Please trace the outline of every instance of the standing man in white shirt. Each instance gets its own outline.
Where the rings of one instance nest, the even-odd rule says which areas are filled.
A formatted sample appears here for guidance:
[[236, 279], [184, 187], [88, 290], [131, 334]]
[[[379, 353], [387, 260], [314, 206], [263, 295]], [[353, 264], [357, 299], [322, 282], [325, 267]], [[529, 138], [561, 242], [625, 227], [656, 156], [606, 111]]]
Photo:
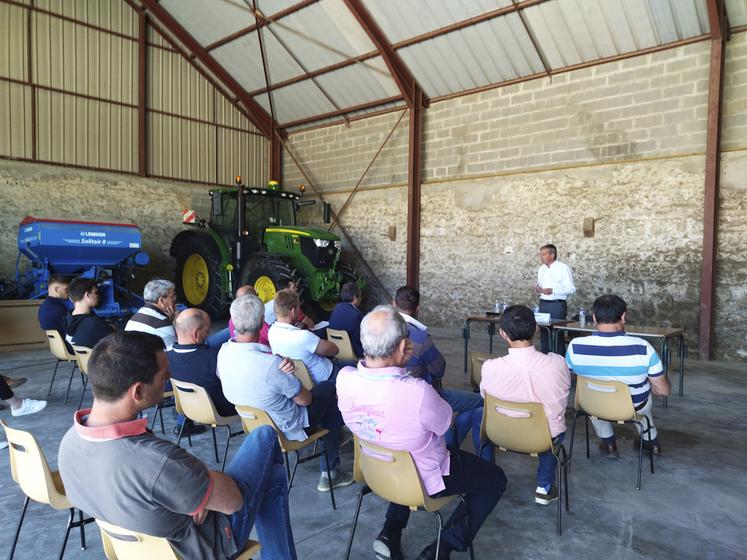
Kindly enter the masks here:
[[[539, 254], [542, 264], [539, 268], [537, 276], [537, 282], [534, 289], [540, 298], [539, 310], [543, 313], [550, 313], [551, 319], [565, 319], [567, 315], [567, 298], [576, 291], [571, 270], [569, 266], [557, 260], [557, 249], [552, 243], [540, 247]], [[541, 351], [548, 354], [550, 348], [549, 334], [542, 328], [541, 333]], [[565, 341], [559, 337], [555, 352], [561, 355], [565, 355]]]

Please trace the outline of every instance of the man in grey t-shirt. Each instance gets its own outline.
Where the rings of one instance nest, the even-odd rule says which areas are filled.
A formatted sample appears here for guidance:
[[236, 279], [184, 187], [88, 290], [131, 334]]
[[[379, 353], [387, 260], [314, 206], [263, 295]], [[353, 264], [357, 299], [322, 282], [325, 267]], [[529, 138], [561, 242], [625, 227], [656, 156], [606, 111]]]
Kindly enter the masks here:
[[152, 334], [118, 331], [101, 340], [94, 349], [88, 364], [89, 376], [94, 395], [93, 409], [76, 412], [73, 426], [65, 435], [60, 446], [58, 464], [68, 497], [72, 504], [97, 518], [130, 530], [166, 538], [181, 558], [228, 559], [245, 546], [255, 521], [264, 559], [296, 559], [288, 512], [287, 483], [277, 439], [272, 429], [256, 430], [244, 440], [225, 473], [211, 471], [200, 461], [173, 443], [157, 438], [147, 428], [147, 419], [137, 419], [138, 412], [152, 407], [161, 399], [169, 370], [162, 339]]
[[328, 476], [324, 459], [320, 458], [320, 479], [317, 489], [323, 492], [353, 483], [353, 475], [339, 469], [339, 437], [343, 422], [337, 403], [335, 384], [329, 381], [320, 382], [309, 392], [293, 374], [292, 361], [272, 354], [270, 348], [258, 343], [259, 333], [263, 323], [264, 306], [257, 296], [247, 295], [234, 300], [230, 309], [231, 317], [236, 331], [235, 337], [221, 347], [218, 356], [217, 369], [226, 398], [235, 405], [247, 405], [262, 409], [267, 412], [288, 440], [304, 441], [307, 437], [304, 428], [320, 426], [330, 431], [323, 439], [329, 461], [331, 480]]

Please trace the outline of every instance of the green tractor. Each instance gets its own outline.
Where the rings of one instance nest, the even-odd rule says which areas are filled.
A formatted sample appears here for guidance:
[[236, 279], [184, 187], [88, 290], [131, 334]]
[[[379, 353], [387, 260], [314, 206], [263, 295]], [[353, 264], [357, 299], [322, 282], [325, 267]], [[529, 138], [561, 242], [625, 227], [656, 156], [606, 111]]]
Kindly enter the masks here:
[[[209, 220], [199, 219], [190, 211], [185, 213], [184, 222], [192, 227], [176, 235], [170, 247], [170, 255], [176, 259], [176, 287], [180, 299], [191, 307], [201, 308], [214, 317], [224, 315], [233, 298], [235, 288], [251, 283], [264, 303], [271, 300], [279, 288], [291, 280], [296, 283], [307, 308], [318, 320], [325, 317], [338, 301], [341, 285], [352, 280], [362, 287], [364, 283], [351, 267], [340, 264], [341, 242], [338, 236], [322, 229], [296, 226], [296, 211], [317, 201], [301, 201], [301, 195], [284, 191], [273, 180], [264, 188], [244, 186], [237, 176], [237, 188], [215, 188], [210, 191], [211, 207]], [[329, 221], [329, 207], [324, 205], [325, 222]]]

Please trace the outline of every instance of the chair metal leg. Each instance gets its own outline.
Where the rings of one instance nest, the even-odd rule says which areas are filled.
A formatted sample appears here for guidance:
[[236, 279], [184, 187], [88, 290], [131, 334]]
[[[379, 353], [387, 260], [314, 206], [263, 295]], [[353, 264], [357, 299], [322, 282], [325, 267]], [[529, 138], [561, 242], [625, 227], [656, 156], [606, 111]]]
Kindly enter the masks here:
[[[654, 472], [654, 465], [653, 450], [653, 446], [649, 444], [649, 450], [650, 468], [652, 475]], [[648, 417], [644, 416], [646, 422], [647, 428], [647, 439], [650, 444], [651, 440], [650, 436], [651, 426]]]
[[564, 493], [565, 501], [565, 506], [566, 512], [569, 512], [569, 500], [568, 479], [568, 475], [570, 464], [568, 456], [563, 445], [561, 443], [561, 448], [563, 459], [562, 467], [563, 469]]
[[585, 422], [585, 426], [586, 448], [586, 454], [588, 460], [590, 458], [589, 437], [589, 431], [588, 427], [589, 419], [588, 415], [584, 415]]
[[323, 451], [323, 454], [327, 471], [327, 474], [330, 481], [330, 494], [333, 510], [336, 510], [336, 503], [334, 493], [334, 488], [332, 482], [331, 472], [330, 465], [328, 458], [328, 454], [327, 447], [326, 443], [320, 439]]
[[61, 361], [62, 360], [58, 359], [57, 360], [53, 374], [53, 375], [49, 388], [47, 397], [48, 395], [48, 398], [51, 394], [52, 389], [54, 381], [55, 380], [58, 368]]
[[638, 426], [640, 427], [639, 448], [638, 469], [637, 480], [637, 484], [636, 489], [640, 491], [641, 485], [642, 464], [643, 456], [643, 427], [642, 423], [634, 422]]
[[178, 437], [177, 442], [177, 446], [180, 446], [180, 442], [182, 438], [183, 433], [187, 422], [186, 417], [183, 423], [182, 423], [180, 428]]
[[217, 442], [216, 436], [215, 429], [214, 427], [211, 427], [212, 436], [214, 448], [215, 457], [216, 463], [220, 461], [218, 453]]
[[86, 392], [87, 386], [87, 376], [83, 376], [82, 372], [81, 374], [83, 378], [83, 388], [79, 403], [77, 410], [80, 410], [82, 405], [83, 400]]
[[149, 428], [152, 432], [153, 431], [155, 426], [156, 418], [158, 414], [160, 406], [160, 402], [159, 404], [157, 404], [151, 424]]
[[[557, 535], [560, 537], [562, 534], [562, 497], [558, 495], [557, 506]], [[563, 484], [563, 480], [559, 457], [555, 455], [556, 461], [556, 473], [557, 489], [559, 494], [562, 492]]]
[[230, 425], [226, 425], [225, 427], [226, 427], [228, 431], [226, 444], [223, 459], [221, 471], [222, 472], [224, 471], [227, 458], [228, 451], [230, 442], [232, 435]]
[[24, 520], [30, 498], [27, 496], [25, 499], [21, 514], [15, 534], [9, 557], [9, 560], [12, 560], [15, 551], [19, 536], [22, 524]]
[[71, 372], [69, 380], [65, 399], [64, 404], [66, 405], [68, 401], [71, 388], [72, 381], [74, 377], [75, 371], [77, 367], [77, 363], [73, 362], [73, 366]]
[[81, 546], [81, 550], [86, 550], [85, 531], [85, 523], [82, 510], [78, 510], [79, 523], [80, 531]]
[[163, 415], [163, 406], [162, 408], [160, 401], [157, 407], [157, 413], [159, 414], [160, 418], [160, 423], [162, 432], [165, 436], [165, 429]]
[[299, 453], [297, 449], [294, 453], [295, 457], [294, 465], [291, 474], [290, 472], [288, 489], [289, 493], [292, 486], [293, 482], [299, 462]]
[[61, 560], [63, 559], [70, 531], [73, 525], [75, 516], [75, 509], [70, 507], [69, 519], [67, 525], [66, 531], [61, 550], [58, 558]]
[[357, 501], [354, 517], [353, 524], [352, 524], [348, 540], [346, 552], [345, 556], [345, 560], [349, 560], [355, 531], [356, 529], [363, 498], [364, 495], [371, 492], [370, 488], [365, 485], [359, 490]]
[[286, 469], [287, 475], [287, 479], [289, 483], [288, 491], [290, 491], [291, 472], [290, 469], [290, 459], [288, 454], [287, 453], [283, 453], [284, 457], [284, 461]]
[[438, 530], [436, 542], [436, 549], [434, 558], [438, 559], [440, 550], [440, 539], [443, 527], [443, 519], [439, 511], [434, 512], [438, 519]]
[[573, 448], [575, 436], [576, 421], [578, 416], [578, 410], [574, 414], [571, 426], [571, 435], [569, 448], [568, 463], [568, 468], [570, 471], [572, 460]]

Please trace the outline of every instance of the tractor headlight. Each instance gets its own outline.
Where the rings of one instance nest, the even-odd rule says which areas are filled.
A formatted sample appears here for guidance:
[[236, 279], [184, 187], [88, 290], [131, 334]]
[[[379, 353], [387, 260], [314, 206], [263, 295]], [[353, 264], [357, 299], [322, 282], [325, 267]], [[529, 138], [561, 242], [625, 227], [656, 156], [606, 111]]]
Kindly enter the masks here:
[[313, 240], [316, 246], [324, 248], [329, 246], [331, 241], [327, 240], [314, 238]]

